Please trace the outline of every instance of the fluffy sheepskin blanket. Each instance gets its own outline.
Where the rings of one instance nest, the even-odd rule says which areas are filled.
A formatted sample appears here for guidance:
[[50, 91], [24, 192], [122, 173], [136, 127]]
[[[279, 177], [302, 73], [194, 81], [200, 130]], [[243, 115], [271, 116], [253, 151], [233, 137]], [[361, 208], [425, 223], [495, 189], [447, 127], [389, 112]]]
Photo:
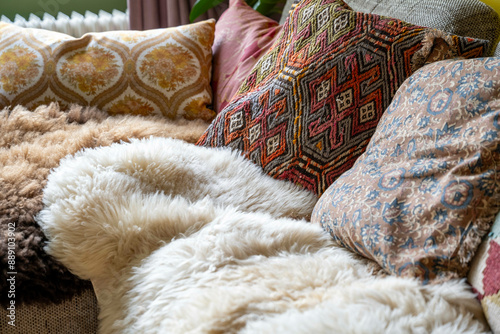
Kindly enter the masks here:
[[57, 302], [70, 298], [82, 289], [91, 287], [90, 282], [84, 282], [68, 272], [66, 268], [45, 253], [43, 249], [46, 239], [33, 217], [42, 209], [42, 192], [51, 169], [57, 167], [61, 159], [68, 154], [74, 154], [82, 149], [109, 145], [115, 142], [127, 141], [131, 138], [147, 138], [151, 136], [173, 137], [194, 143], [208, 126], [206, 122], [181, 120], [173, 121], [160, 116], [145, 117], [130, 115], [111, 116], [96, 109], [73, 106], [66, 110], [60, 110], [56, 103], [49, 106], [41, 106], [32, 112], [20, 106], [12, 110], [7, 108], [0, 111], [0, 303], [6, 308], [9, 302], [8, 261], [8, 239], [9, 229], [14, 230], [16, 267], [16, 304], [36, 302], [40, 303]]
[[44, 208], [37, 219], [50, 241], [45, 249], [80, 277], [92, 280], [100, 307], [100, 332], [105, 333], [410, 333], [479, 333], [487, 331], [479, 304], [464, 281], [452, 281], [437, 285], [422, 286], [417, 281], [375, 274], [368, 262], [333, 244], [329, 236], [320, 227], [306, 222], [317, 199], [313, 195], [288, 183], [270, 178], [250, 162], [230, 151], [201, 148], [177, 140], [156, 138], [84, 151], [66, 159], [49, 177], [44, 194]]

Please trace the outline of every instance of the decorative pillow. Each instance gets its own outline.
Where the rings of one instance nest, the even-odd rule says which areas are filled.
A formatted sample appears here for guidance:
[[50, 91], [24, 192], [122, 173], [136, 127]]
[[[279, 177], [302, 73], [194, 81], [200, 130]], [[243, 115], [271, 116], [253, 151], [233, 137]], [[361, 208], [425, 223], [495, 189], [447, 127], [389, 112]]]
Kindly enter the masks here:
[[491, 8], [485, 5], [483, 2], [487, 3], [498, 2], [498, 0], [462, 0], [449, 0], [443, 1], [427, 0], [345, 0], [353, 10], [396, 18], [405, 21], [418, 25], [438, 29], [452, 34], [480, 39], [490, 40], [491, 46], [487, 54], [492, 54], [494, 50], [493, 46], [500, 36], [500, 19], [497, 13]]
[[264, 16], [253, 9], [243, 0], [231, 0], [228, 8], [219, 19], [215, 27], [215, 37], [213, 50], [213, 70], [212, 87], [214, 94], [213, 105], [216, 112], [221, 111], [229, 102], [262, 55], [267, 51], [278, 37], [281, 27], [276, 21]]
[[286, 1], [283, 8], [279, 22], [280, 24], [284, 24], [290, 13], [293, 4], [298, 2], [298, 0], [286, 0]]
[[468, 275], [468, 279], [473, 288], [477, 293], [487, 319], [494, 333], [500, 333], [500, 215], [498, 215], [492, 228], [490, 233], [482, 243], [472, 262], [470, 271]]
[[480, 0], [491, 7], [498, 13], [500, 13], [500, 3], [496, 0]]
[[380, 264], [387, 272], [400, 276], [416, 276], [426, 282], [466, 276], [470, 262], [484, 235], [490, 230], [491, 224], [500, 208], [500, 144], [500, 95], [500, 58], [482, 58], [473, 60], [445, 61], [427, 65], [408, 79], [401, 87], [383, 117], [366, 151], [356, 162], [352, 169], [345, 173], [331, 185], [315, 206], [312, 221], [319, 223], [342, 245]]
[[77, 39], [67, 35], [40, 29], [21, 28], [10, 24], [0, 23], [0, 108], [21, 104], [32, 110], [40, 105], [56, 102], [63, 106], [74, 103], [86, 106], [94, 106], [113, 114], [159, 114], [171, 118], [183, 117], [188, 119], [199, 118], [209, 120], [216, 116], [214, 112], [206, 107], [211, 103], [210, 77], [211, 73], [211, 49], [214, 36], [215, 20], [209, 20], [175, 28], [144, 31], [117, 31], [87, 34]]
[[365, 149], [383, 112], [389, 104], [397, 89], [412, 72], [424, 64], [428, 59], [437, 60], [454, 56], [471, 57], [484, 55], [488, 42], [453, 36], [431, 29], [415, 26], [394, 19], [347, 10], [343, 1], [303, 0], [292, 10], [275, 45], [259, 61], [230, 104], [219, 114], [197, 144], [207, 146], [228, 146], [240, 150], [273, 177], [292, 181], [320, 195], [340, 175], [352, 166], [354, 162]]

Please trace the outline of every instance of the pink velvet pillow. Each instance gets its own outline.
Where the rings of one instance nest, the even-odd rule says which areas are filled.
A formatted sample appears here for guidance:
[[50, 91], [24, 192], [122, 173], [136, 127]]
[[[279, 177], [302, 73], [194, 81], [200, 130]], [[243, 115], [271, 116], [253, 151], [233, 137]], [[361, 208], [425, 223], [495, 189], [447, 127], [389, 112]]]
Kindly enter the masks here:
[[277, 22], [260, 14], [246, 4], [244, 0], [230, 0], [230, 5], [217, 22], [215, 30], [215, 38], [213, 48], [213, 76], [212, 80], [213, 98], [213, 109], [217, 112], [221, 111], [229, 102], [238, 90], [239, 86], [248, 75], [262, 55], [264, 55], [278, 37], [281, 27]]

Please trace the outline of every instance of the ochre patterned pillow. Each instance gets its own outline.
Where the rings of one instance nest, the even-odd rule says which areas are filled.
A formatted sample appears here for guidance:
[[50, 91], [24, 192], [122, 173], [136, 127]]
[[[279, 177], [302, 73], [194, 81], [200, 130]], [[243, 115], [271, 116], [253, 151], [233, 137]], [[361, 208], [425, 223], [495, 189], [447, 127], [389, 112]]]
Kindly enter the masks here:
[[77, 39], [67, 35], [40, 29], [30, 29], [0, 22], [0, 107], [23, 105], [30, 109], [56, 101], [63, 107], [73, 103], [88, 106], [95, 106], [112, 114], [159, 114], [171, 118], [183, 117], [189, 119], [200, 118], [210, 121], [216, 114], [206, 107], [211, 103], [210, 77], [211, 73], [211, 51], [214, 35], [215, 20], [210, 20], [175, 28], [144, 31], [117, 31], [87, 34]]
[[471, 60], [443, 61], [427, 65], [413, 75], [402, 85], [381, 120], [365, 152], [352, 167], [331, 185], [316, 204], [312, 217], [312, 222], [320, 223], [339, 243], [351, 250], [375, 261], [389, 273], [401, 276], [419, 277], [424, 282], [445, 280], [451, 278], [465, 277], [471, 260], [484, 235], [490, 230], [493, 221], [500, 208], [500, 95], [500, 58], [481, 58]]
[[490, 326], [494, 333], [500, 333], [500, 215], [498, 215], [490, 232], [480, 246], [472, 262], [470, 271], [468, 275], [468, 280], [476, 292], [481, 303], [485, 314]]
[[349, 168], [365, 149], [383, 112], [398, 88], [411, 73], [430, 59], [435, 60], [456, 56], [469, 57], [482, 56], [487, 49], [488, 42], [453, 36], [431, 29], [411, 25], [395, 19], [348, 10], [343, 1], [303, 0], [291, 11], [278, 41], [259, 61], [232, 101], [217, 117], [198, 143], [205, 146], [228, 146], [240, 150], [273, 177], [292, 181], [320, 195], [340, 175]]

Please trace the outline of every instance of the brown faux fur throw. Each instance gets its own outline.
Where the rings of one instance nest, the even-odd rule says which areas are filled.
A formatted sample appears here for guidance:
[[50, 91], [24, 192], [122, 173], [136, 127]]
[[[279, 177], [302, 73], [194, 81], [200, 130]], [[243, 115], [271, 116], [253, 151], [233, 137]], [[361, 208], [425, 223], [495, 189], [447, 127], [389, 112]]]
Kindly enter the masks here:
[[68, 298], [79, 292], [91, 284], [75, 277], [63, 266], [45, 253], [43, 248], [47, 240], [33, 219], [42, 208], [42, 190], [51, 169], [57, 167], [61, 158], [69, 154], [73, 154], [82, 149], [109, 145], [115, 142], [126, 141], [130, 138], [143, 138], [153, 136], [172, 137], [194, 143], [209, 125], [205, 122], [180, 120], [172, 121], [162, 117], [120, 116], [110, 116], [97, 110], [73, 106], [67, 111], [60, 111], [57, 105], [53, 104], [49, 106], [43, 106], [32, 112], [18, 106], [13, 110], [5, 109], [0, 112], [0, 261], [1, 268], [0, 287], [1, 304], [6, 306], [7, 300], [8, 245], [7, 241], [9, 224], [15, 227], [15, 239], [16, 303], [35, 302], [59, 302]]

